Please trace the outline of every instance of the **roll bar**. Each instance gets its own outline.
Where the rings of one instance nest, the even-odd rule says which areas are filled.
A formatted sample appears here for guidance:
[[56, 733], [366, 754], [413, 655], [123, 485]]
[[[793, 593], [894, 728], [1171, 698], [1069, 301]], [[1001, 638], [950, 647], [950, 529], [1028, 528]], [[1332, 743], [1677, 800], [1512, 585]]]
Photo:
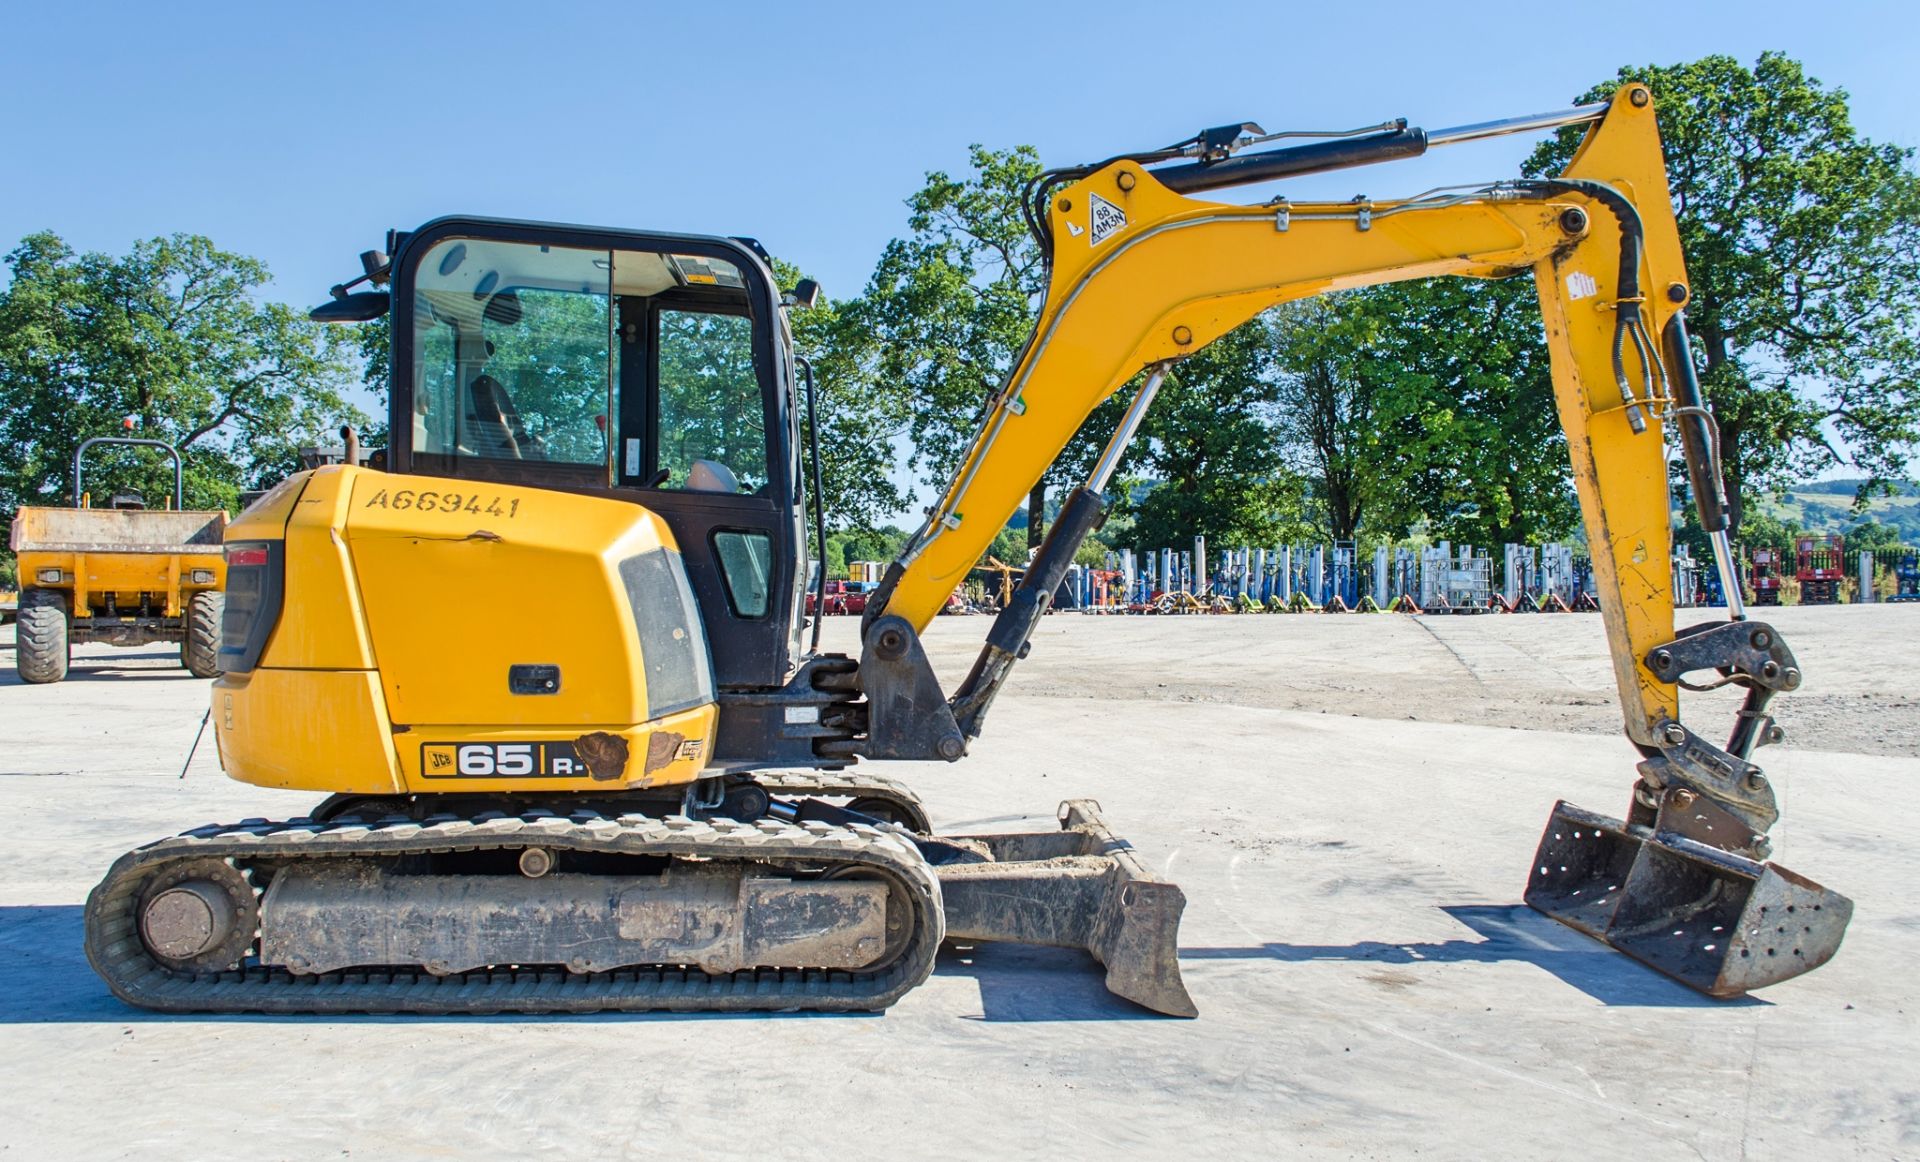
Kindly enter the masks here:
[[184, 509], [183, 468], [182, 458], [177, 448], [162, 441], [121, 437], [97, 437], [85, 440], [76, 451], [73, 462], [72, 502], [76, 508], [81, 505], [82, 489], [82, 459], [90, 447], [101, 444], [133, 445], [154, 447], [166, 451], [173, 459], [175, 481], [173, 506], [176, 511]]

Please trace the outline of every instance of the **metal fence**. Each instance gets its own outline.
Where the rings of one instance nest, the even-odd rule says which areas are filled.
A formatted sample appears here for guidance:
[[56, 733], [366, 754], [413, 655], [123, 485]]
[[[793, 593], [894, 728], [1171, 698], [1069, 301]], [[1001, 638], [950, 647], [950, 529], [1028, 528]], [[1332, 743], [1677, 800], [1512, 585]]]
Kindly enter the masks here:
[[[1101, 567], [1074, 569], [1062, 604], [1095, 611], [1123, 612], [1400, 609], [1419, 612], [1518, 612], [1598, 609], [1590, 560], [1567, 544], [1505, 545], [1498, 556], [1473, 546], [1377, 544], [1365, 553], [1352, 541], [1210, 548], [1197, 536], [1189, 548], [1121, 549], [1108, 552]], [[1840, 557], [1849, 574], [1841, 589], [1844, 601], [1920, 601], [1920, 550], [1903, 546], [1846, 552]], [[1675, 547], [1671, 568], [1672, 592], [1677, 608], [1725, 605], [1719, 571], [1711, 559], [1696, 558], [1684, 543]], [[1739, 548], [1735, 568], [1744, 585], [1750, 585], [1750, 550]], [[1785, 575], [1792, 576], [1794, 556], [1784, 555]]]

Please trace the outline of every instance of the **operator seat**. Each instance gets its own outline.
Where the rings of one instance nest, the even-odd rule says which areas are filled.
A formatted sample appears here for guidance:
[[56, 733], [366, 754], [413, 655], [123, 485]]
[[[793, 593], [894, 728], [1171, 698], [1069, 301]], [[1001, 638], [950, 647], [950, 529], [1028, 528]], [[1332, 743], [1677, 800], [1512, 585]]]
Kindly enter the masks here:
[[472, 422], [468, 432], [470, 446], [476, 455], [496, 459], [543, 460], [547, 457], [540, 441], [528, 433], [506, 387], [490, 375], [480, 374], [470, 384], [471, 407], [469, 415]]
[[711, 459], [695, 459], [690, 466], [685, 487], [691, 491], [714, 492], [732, 495], [741, 491], [737, 477], [727, 465]]

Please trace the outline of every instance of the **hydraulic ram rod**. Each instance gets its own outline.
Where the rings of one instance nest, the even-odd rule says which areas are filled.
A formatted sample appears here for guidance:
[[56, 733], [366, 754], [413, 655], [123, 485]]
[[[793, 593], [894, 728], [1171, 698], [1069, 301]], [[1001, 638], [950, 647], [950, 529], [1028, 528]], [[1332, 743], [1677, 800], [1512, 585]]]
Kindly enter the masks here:
[[1428, 146], [1435, 147], [1456, 144], [1498, 136], [1557, 128], [1567, 125], [1601, 120], [1610, 106], [1605, 103], [1595, 103], [1556, 111], [1513, 117], [1432, 131], [1427, 134]]
[[1373, 164], [1421, 155], [1431, 148], [1511, 134], [1545, 130], [1602, 119], [1609, 107], [1605, 104], [1591, 104], [1566, 109], [1447, 128], [1432, 132], [1413, 127], [1359, 137], [1335, 139], [1234, 157], [1219, 161], [1192, 163], [1150, 170], [1155, 178], [1170, 189], [1185, 194]]

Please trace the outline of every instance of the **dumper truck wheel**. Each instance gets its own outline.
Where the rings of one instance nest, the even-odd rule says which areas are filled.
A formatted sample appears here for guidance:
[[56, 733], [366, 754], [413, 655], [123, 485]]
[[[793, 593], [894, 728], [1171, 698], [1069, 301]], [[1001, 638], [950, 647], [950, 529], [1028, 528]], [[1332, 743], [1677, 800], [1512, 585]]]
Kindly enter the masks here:
[[23, 682], [37, 684], [59, 682], [67, 676], [70, 656], [69, 627], [65, 594], [57, 590], [30, 588], [21, 592], [17, 616], [16, 659], [17, 672]]
[[217, 654], [224, 612], [224, 594], [217, 592], [198, 592], [190, 600], [181, 652], [183, 665], [195, 678], [212, 678], [218, 675]]

